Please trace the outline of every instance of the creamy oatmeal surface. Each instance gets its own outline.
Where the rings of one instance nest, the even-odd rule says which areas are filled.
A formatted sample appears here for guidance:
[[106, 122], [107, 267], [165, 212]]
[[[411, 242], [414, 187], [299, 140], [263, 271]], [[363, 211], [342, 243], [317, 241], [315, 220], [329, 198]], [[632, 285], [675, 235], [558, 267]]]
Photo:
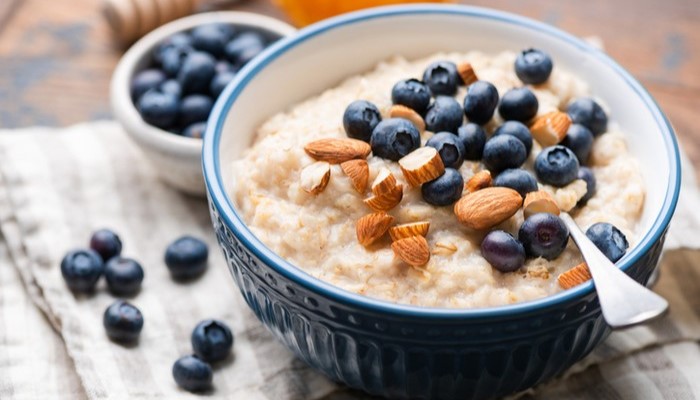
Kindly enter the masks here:
[[[378, 106], [385, 119], [391, 106], [391, 89], [397, 81], [411, 77], [420, 78], [426, 66], [435, 60], [470, 61], [480, 79], [494, 83], [501, 95], [510, 88], [522, 85], [512, 69], [516, 53], [506, 52], [493, 56], [472, 52], [465, 54], [440, 54], [410, 62], [402, 58], [393, 58], [378, 65], [374, 71], [347, 79], [338, 86], [271, 118], [260, 127], [255, 142], [242, 159], [232, 162], [235, 183], [231, 195], [252, 231], [271, 249], [311, 275], [346, 290], [389, 301], [414, 305], [459, 308], [490, 307], [540, 298], [560, 291], [556, 277], [583, 261], [572, 240], [556, 260], [528, 259], [521, 270], [511, 273], [499, 273], [480, 254], [479, 247], [485, 232], [471, 233], [456, 220], [452, 206], [440, 207], [431, 206], [422, 199], [420, 188], [411, 188], [405, 182], [398, 163], [372, 156], [368, 158], [371, 182], [382, 167], [389, 168], [400, 183], [404, 183], [404, 197], [400, 204], [389, 212], [400, 223], [429, 220], [430, 228], [427, 238], [432, 254], [429, 263], [420, 268], [410, 267], [394, 256], [388, 236], [366, 248], [357, 242], [355, 221], [372, 211], [362, 202], [368, 196], [357, 193], [338, 165], [332, 165], [330, 182], [322, 194], [310, 195], [300, 188], [300, 170], [314, 161], [304, 151], [304, 145], [313, 140], [331, 137], [346, 137], [342, 124], [342, 115], [348, 104], [357, 99], [369, 100]], [[586, 190], [585, 182], [578, 180], [561, 189], [540, 184], [540, 188], [551, 192], [562, 210], [569, 210], [583, 230], [597, 222], [610, 222], [625, 234], [632, 248], [638, 240], [636, 226], [642, 210], [645, 192], [637, 161], [628, 154], [624, 135], [610, 122], [608, 132], [596, 138], [589, 163], [597, 180], [597, 192], [583, 209], [572, 209]], [[532, 88], [539, 101], [538, 115], [566, 107], [570, 99], [588, 94], [585, 82], [555, 67], [547, 83]], [[516, 236], [523, 217], [522, 210], [494, 229], [504, 229]], [[479, 162], [465, 161], [460, 170], [465, 182], [483, 167]], [[524, 167], [532, 172], [532, 163], [541, 149], [535, 140], [532, 152]], [[485, 129], [489, 135], [501, 122], [497, 113]], [[461, 86], [455, 98], [461, 103], [467, 90]], [[422, 136], [423, 144], [433, 133], [425, 132]]]

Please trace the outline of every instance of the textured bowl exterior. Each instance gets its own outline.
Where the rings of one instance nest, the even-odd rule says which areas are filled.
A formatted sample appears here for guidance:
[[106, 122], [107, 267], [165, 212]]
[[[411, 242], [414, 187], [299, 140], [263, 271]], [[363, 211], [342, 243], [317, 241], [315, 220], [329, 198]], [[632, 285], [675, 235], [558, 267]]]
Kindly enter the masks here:
[[[554, 306], [509, 316], [467, 320], [443, 319], [415, 319], [346, 304], [299, 286], [261, 261], [223, 221], [215, 204], [209, 199], [210, 213], [217, 237], [232, 275], [246, 301], [258, 318], [272, 333], [301, 359], [333, 380], [375, 395], [405, 399], [490, 399], [523, 390], [560, 374], [585, 356], [610, 333], [610, 328], [605, 324], [595, 292]], [[637, 281], [646, 284], [657, 265], [663, 245], [663, 237], [626, 271]]]

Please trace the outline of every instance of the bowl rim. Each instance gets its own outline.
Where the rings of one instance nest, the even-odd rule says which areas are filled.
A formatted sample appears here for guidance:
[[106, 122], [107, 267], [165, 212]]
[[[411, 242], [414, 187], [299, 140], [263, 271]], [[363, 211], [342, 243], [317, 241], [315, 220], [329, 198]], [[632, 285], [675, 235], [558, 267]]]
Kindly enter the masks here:
[[137, 71], [137, 65], [162, 41], [173, 34], [185, 31], [201, 25], [212, 24], [229, 24], [256, 27], [279, 35], [281, 39], [294, 33], [296, 29], [287, 23], [271, 17], [254, 13], [238, 11], [216, 11], [196, 14], [171, 21], [155, 29], [139, 39], [130, 47], [122, 57], [114, 70], [110, 84], [110, 99], [112, 111], [115, 117], [126, 129], [127, 133], [155, 150], [165, 151], [199, 158], [201, 153], [202, 140], [198, 138], [183, 137], [151, 125], [142, 120], [130, 95], [130, 80]]
[[431, 5], [423, 4], [380, 7], [342, 15], [309, 26], [271, 46], [255, 60], [243, 68], [218, 99], [208, 121], [204, 142], [202, 160], [205, 181], [210, 199], [234, 235], [260, 260], [270, 268], [305, 289], [351, 307], [362, 309], [377, 313], [385, 313], [407, 317], [430, 319], [468, 319], [499, 318], [520, 314], [534, 313], [584, 298], [595, 291], [591, 282], [539, 299], [504, 306], [462, 309], [427, 307], [400, 304], [361, 295], [339, 288], [312, 276], [275, 253], [254, 235], [237, 212], [223, 185], [218, 149], [226, 117], [233, 103], [251, 80], [270, 63], [290, 49], [312, 38], [332, 29], [379, 18], [418, 14], [465, 16], [501, 21], [542, 32], [568, 43], [606, 64], [636, 92], [654, 118], [663, 138], [670, 161], [668, 182], [661, 210], [652, 225], [632, 251], [622, 257], [620, 268], [625, 272], [645, 254], [661, 239], [674, 212], [679, 197], [681, 172], [678, 144], [672, 126], [648, 91], [622, 67], [605, 53], [580, 39], [555, 27], [522, 16], [486, 8], [460, 5]]

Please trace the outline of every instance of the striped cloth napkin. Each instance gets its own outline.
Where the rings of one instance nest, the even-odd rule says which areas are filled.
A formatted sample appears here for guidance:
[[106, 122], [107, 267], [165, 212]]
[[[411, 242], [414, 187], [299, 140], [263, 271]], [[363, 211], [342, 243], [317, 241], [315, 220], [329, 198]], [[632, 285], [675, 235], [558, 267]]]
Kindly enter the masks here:
[[[15, 131], [0, 131], [0, 399], [104, 399], [199, 398], [179, 390], [171, 378], [171, 365], [179, 356], [191, 353], [189, 335], [197, 322], [208, 317], [227, 321], [235, 333], [234, 358], [215, 369], [214, 390], [205, 397], [211, 399], [366, 399], [366, 395], [340, 387], [305, 366], [271, 336], [248, 309], [233, 282], [215, 242], [205, 201], [180, 194], [160, 183], [146, 159], [115, 122], [93, 122], [60, 130], [34, 128]], [[693, 254], [678, 250], [667, 254], [662, 276], [655, 289], [671, 302], [672, 314], [649, 325], [614, 333], [596, 351], [569, 371], [566, 376], [516, 396], [531, 399], [563, 398], [584, 399], [700, 398], [700, 296], [700, 271], [684, 259]], [[140, 260], [146, 273], [142, 291], [131, 300], [144, 314], [145, 324], [138, 346], [126, 347], [107, 341], [101, 322], [104, 309], [114, 300], [101, 283], [93, 296], [75, 296], [67, 290], [59, 272], [59, 262], [67, 249], [86, 246], [92, 230], [108, 226], [119, 233], [124, 243], [124, 255]], [[162, 260], [165, 246], [182, 234], [191, 234], [205, 239], [211, 248], [209, 269], [201, 279], [184, 285], [172, 282]], [[689, 205], [700, 200], [691, 175], [679, 211], [682, 223], [670, 233], [669, 242], [675, 246], [695, 245], [699, 224]]]

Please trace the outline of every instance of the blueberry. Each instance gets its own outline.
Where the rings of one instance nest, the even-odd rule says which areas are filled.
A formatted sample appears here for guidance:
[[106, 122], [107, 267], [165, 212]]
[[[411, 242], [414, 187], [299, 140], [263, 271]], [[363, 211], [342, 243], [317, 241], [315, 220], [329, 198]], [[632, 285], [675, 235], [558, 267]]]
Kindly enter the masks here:
[[154, 89], [145, 93], [138, 101], [137, 108], [143, 120], [152, 125], [161, 128], [166, 129], [174, 124], [178, 115], [179, 103], [178, 98], [172, 95]]
[[445, 168], [445, 172], [439, 177], [431, 181], [424, 183], [421, 188], [422, 197], [429, 204], [437, 206], [445, 206], [450, 205], [459, 200], [463, 191], [464, 183], [462, 176], [456, 169], [450, 168]]
[[517, 191], [523, 198], [530, 192], [538, 190], [537, 182], [534, 176], [528, 171], [519, 168], [517, 169], [507, 169], [498, 174], [493, 183], [494, 186], [505, 187], [511, 188]]
[[524, 122], [531, 120], [537, 113], [539, 104], [537, 99], [533, 92], [529, 89], [524, 87], [522, 88], [514, 88], [507, 91], [502, 98], [499, 107], [499, 113], [504, 120], [514, 120]]
[[444, 131], [451, 132], [456, 134], [458, 129], [462, 125], [463, 117], [463, 111], [458, 102], [451, 97], [445, 96], [437, 96], [432, 104], [427, 109], [425, 117], [426, 129], [433, 132], [437, 132]]
[[548, 213], [538, 213], [532, 215], [525, 220], [519, 229], [518, 238], [523, 244], [526, 254], [531, 257], [542, 257], [548, 260], [552, 260], [558, 257], [564, 250], [568, 242], [569, 234], [569, 230], [562, 220], [558, 216]]
[[171, 95], [179, 99], [182, 94], [182, 88], [180, 84], [174, 79], [168, 79], [160, 86], [160, 90], [162, 93]]
[[162, 64], [163, 57], [165, 53], [174, 48], [181, 49], [185, 49], [192, 50], [192, 39], [190, 35], [186, 33], [177, 33], [168, 37], [161, 42], [156, 48], [153, 53], [154, 59], [157, 63]]
[[133, 295], [139, 291], [144, 277], [144, 271], [140, 264], [132, 259], [118, 256], [112, 258], [106, 263], [104, 272], [106, 281], [109, 289], [112, 294], [119, 295]]
[[382, 119], [378, 108], [371, 102], [363, 100], [356, 100], [349, 104], [345, 110], [343, 116], [343, 125], [348, 137], [364, 141], [369, 143], [373, 132]]
[[231, 331], [225, 323], [217, 320], [209, 319], [200, 322], [194, 329], [191, 336], [191, 342], [195, 355], [201, 359], [208, 362], [214, 362], [223, 360], [230, 354], [234, 339]]
[[596, 191], [596, 180], [595, 176], [593, 172], [590, 168], [586, 167], [580, 167], [578, 171], [577, 178], [582, 179], [586, 182], [587, 190], [586, 194], [579, 200], [578, 205], [583, 206], [592, 198]]
[[546, 53], [537, 49], [530, 48], [522, 51], [515, 60], [515, 71], [517, 76], [523, 83], [530, 84], [539, 84], [547, 81], [553, 69], [553, 65], [551, 57]]
[[225, 60], [218, 60], [215, 65], [215, 70], [217, 74], [223, 73], [226, 72], [237, 72], [237, 70], [232, 64]]
[[75, 292], [91, 292], [94, 288], [104, 269], [104, 263], [101, 257], [96, 251], [89, 249], [72, 250], [66, 254], [62, 260], [61, 265], [61, 273], [69, 289]]
[[183, 98], [180, 105], [179, 118], [179, 122], [181, 126], [187, 126], [195, 122], [199, 122], [206, 121], [213, 106], [213, 102], [211, 98], [205, 95], [193, 94]]
[[532, 148], [533, 142], [532, 136], [527, 126], [522, 123], [518, 121], [505, 121], [502, 125], [498, 127], [494, 133], [494, 135], [500, 135], [504, 134], [513, 136], [520, 140], [525, 146], [527, 156], [529, 156]]
[[560, 144], [572, 150], [576, 156], [580, 164], [582, 165], [586, 164], [591, 152], [594, 137], [590, 130], [584, 126], [579, 124], [571, 124], [566, 135]]
[[501, 135], [493, 137], [485, 143], [483, 154], [483, 163], [494, 175], [506, 169], [520, 167], [525, 161], [527, 157], [525, 145], [520, 140], [513, 136], [509, 135]]
[[215, 73], [215, 68], [216, 60], [210, 55], [204, 52], [194, 51], [187, 55], [177, 76], [178, 81], [181, 85], [184, 93], [206, 93], [209, 91], [210, 83]]
[[465, 115], [469, 121], [477, 124], [482, 125], [490, 121], [498, 105], [499, 97], [498, 92], [494, 85], [485, 81], [476, 81], [467, 88], [467, 93], [463, 103]]
[[192, 47], [175, 47], [164, 51], [161, 57], [161, 66], [163, 70], [168, 76], [173, 77], [177, 76], [187, 58], [194, 50]]
[[230, 62], [235, 66], [241, 67], [265, 49], [265, 39], [257, 32], [250, 31], [241, 34], [229, 42], [226, 46], [224, 52], [227, 59]]
[[616, 262], [624, 256], [629, 246], [628, 242], [624, 234], [612, 224], [601, 222], [593, 225], [586, 230], [586, 235], [607, 258], [614, 263]]
[[420, 134], [416, 127], [408, 120], [401, 118], [390, 118], [379, 122], [372, 133], [370, 144], [374, 155], [383, 158], [396, 161], [418, 148], [420, 145]]
[[166, 79], [165, 75], [161, 70], [155, 69], [146, 69], [135, 74], [131, 82], [130, 88], [131, 94], [133, 100], [138, 100], [143, 94], [152, 89], [158, 88]]
[[143, 327], [144, 321], [143, 315], [138, 308], [127, 302], [122, 300], [117, 300], [106, 309], [103, 316], [103, 324], [108, 337], [112, 340], [118, 342], [133, 342], [137, 340]]
[[118, 235], [114, 232], [108, 229], [100, 229], [93, 233], [90, 240], [90, 248], [98, 253], [104, 262], [111, 258], [120, 254], [122, 250], [122, 242]]
[[504, 273], [516, 271], [524, 265], [525, 259], [525, 251], [523, 245], [509, 233], [501, 230], [495, 230], [488, 233], [484, 238], [481, 244], [481, 254], [493, 267], [499, 271]]
[[578, 160], [573, 152], [566, 147], [559, 145], [555, 145], [542, 150], [535, 160], [534, 169], [538, 179], [543, 183], [558, 187], [565, 186], [577, 178], [579, 166]]
[[432, 94], [435, 96], [441, 95], [452, 96], [456, 93], [457, 88], [461, 81], [455, 63], [448, 61], [438, 61], [429, 65], [424, 72], [423, 76], [423, 80], [429, 88]]
[[186, 390], [192, 392], [199, 392], [209, 390], [212, 386], [213, 372], [211, 366], [207, 363], [192, 355], [180, 357], [175, 363], [172, 368], [172, 374], [177, 385]]
[[217, 24], [209, 24], [196, 27], [191, 31], [192, 45], [195, 49], [209, 53], [219, 58], [223, 53], [224, 49], [230, 38], [230, 30], [226, 29], [222, 29], [222, 26]]
[[176, 240], [167, 247], [165, 254], [165, 262], [173, 278], [179, 280], [191, 279], [200, 275], [205, 271], [207, 265], [208, 251], [208, 247], [202, 240], [189, 236], [183, 236]]
[[221, 93], [227, 85], [230, 82], [234, 79], [236, 74], [233, 72], [230, 71], [226, 72], [220, 72], [215, 75], [210, 84], [210, 89], [209, 93], [215, 100]]
[[196, 122], [186, 127], [182, 132], [182, 136], [192, 138], [202, 139], [204, 135], [206, 130], [206, 122], [202, 121], [203, 122]]
[[458, 136], [449, 132], [439, 132], [428, 139], [426, 146], [434, 147], [438, 152], [445, 167], [458, 169], [462, 164], [464, 160], [464, 146], [462, 142], [458, 137]]
[[486, 140], [486, 135], [484, 129], [479, 125], [471, 122], [461, 126], [458, 130], [458, 137], [462, 142], [464, 146], [464, 156], [465, 160], [481, 160]]
[[393, 103], [403, 105], [412, 109], [418, 113], [424, 115], [430, 103], [431, 95], [427, 85], [419, 80], [415, 79], [400, 80], [393, 86], [391, 95]]
[[605, 112], [599, 104], [590, 98], [579, 98], [572, 102], [567, 108], [567, 112], [575, 124], [581, 124], [587, 128], [596, 136], [604, 133], [607, 129], [608, 118]]

